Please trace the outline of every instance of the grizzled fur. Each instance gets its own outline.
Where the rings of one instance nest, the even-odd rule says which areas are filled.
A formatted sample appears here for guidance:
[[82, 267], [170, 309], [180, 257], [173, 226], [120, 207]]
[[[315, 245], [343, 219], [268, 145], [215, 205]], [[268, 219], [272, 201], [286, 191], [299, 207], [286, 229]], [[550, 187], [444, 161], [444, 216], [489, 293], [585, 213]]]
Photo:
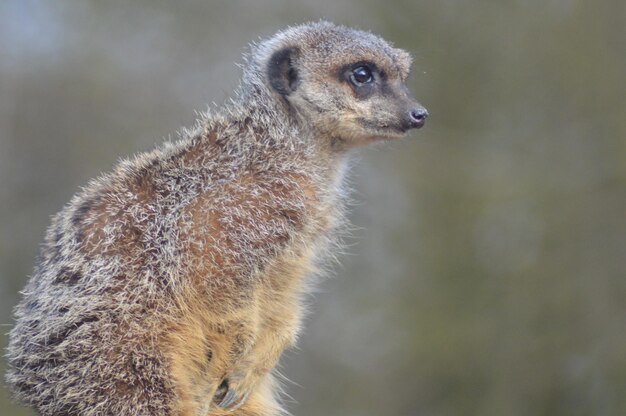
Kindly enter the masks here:
[[[321, 22], [288, 29], [254, 46], [244, 65], [243, 81], [235, 99], [218, 113], [205, 116], [192, 131], [184, 131], [180, 140], [121, 163], [113, 172], [89, 183], [52, 221], [38, 263], [15, 313], [17, 322], [10, 335], [8, 382], [17, 399], [36, 408], [43, 415], [139, 415], [215, 416], [227, 414], [266, 416], [280, 414], [272, 372], [283, 350], [295, 342], [302, 315], [302, 299], [322, 260], [334, 254], [336, 228], [342, 223], [344, 194], [342, 183], [348, 150], [361, 143], [400, 136], [409, 128], [403, 118], [409, 105], [415, 107], [404, 86], [410, 63], [409, 55], [369, 33]], [[384, 76], [385, 86], [364, 97], [342, 75], [358, 62], [371, 62]]]

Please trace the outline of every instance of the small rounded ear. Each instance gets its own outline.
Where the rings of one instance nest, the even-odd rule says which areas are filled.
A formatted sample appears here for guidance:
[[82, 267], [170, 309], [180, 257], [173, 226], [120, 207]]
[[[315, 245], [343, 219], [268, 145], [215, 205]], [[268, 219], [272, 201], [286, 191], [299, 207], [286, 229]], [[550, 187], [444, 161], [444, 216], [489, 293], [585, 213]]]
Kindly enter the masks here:
[[298, 50], [295, 48], [289, 47], [275, 51], [269, 60], [267, 69], [269, 81], [272, 88], [282, 95], [286, 96], [296, 90], [299, 82], [299, 76], [297, 68], [295, 66], [295, 62], [298, 55]]

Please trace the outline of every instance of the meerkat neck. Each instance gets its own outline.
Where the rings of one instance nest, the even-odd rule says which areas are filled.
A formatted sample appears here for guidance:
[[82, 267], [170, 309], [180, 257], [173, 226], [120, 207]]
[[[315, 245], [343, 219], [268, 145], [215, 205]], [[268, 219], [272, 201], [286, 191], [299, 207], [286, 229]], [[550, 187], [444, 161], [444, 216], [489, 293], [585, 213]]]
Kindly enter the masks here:
[[245, 83], [240, 87], [236, 96], [220, 118], [226, 120], [229, 124], [244, 126], [255, 133], [248, 136], [251, 145], [258, 146], [274, 151], [284, 150], [288, 151], [304, 152], [326, 160], [331, 164], [340, 163], [345, 159], [347, 152], [342, 148], [337, 146], [335, 140], [312, 128], [305, 115], [297, 113], [282, 97], [278, 98], [261, 82]]

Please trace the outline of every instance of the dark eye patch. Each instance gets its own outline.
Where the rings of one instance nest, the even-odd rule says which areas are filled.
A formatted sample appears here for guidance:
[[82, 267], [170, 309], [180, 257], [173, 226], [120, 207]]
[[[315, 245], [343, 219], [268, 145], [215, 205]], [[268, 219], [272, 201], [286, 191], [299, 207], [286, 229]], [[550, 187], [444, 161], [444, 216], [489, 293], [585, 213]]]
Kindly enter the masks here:
[[357, 81], [362, 83], [366, 83], [368, 74], [372, 76], [370, 82], [375, 82], [382, 77], [382, 72], [375, 63], [368, 61], [357, 61], [342, 66], [338, 68], [338, 76], [343, 80], [350, 81], [350, 76], [361, 77]]
[[364, 66], [359, 66], [352, 70], [352, 72], [349, 77], [350, 81], [356, 86], [360, 86], [364, 84], [370, 83], [374, 81], [374, 78], [371, 69], [366, 65], [362, 65]]
[[359, 61], [340, 67], [339, 76], [341, 80], [350, 84], [356, 95], [359, 99], [364, 99], [371, 95], [376, 89], [377, 84], [384, 80], [382, 75], [377, 66], [373, 62], [365, 61]]

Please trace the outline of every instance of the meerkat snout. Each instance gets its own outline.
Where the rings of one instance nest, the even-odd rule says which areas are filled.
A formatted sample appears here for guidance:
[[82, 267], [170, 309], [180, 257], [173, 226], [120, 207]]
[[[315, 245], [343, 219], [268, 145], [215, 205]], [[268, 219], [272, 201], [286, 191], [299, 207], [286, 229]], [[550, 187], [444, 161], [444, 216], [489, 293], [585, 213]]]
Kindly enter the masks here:
[[408, 115], [409, 117], [409, 121], [411, 128], [420, 128], [424, 126], [426, 119], [429, 115], [428, 111], [423, 107], [418, 107], [410, 111]]

